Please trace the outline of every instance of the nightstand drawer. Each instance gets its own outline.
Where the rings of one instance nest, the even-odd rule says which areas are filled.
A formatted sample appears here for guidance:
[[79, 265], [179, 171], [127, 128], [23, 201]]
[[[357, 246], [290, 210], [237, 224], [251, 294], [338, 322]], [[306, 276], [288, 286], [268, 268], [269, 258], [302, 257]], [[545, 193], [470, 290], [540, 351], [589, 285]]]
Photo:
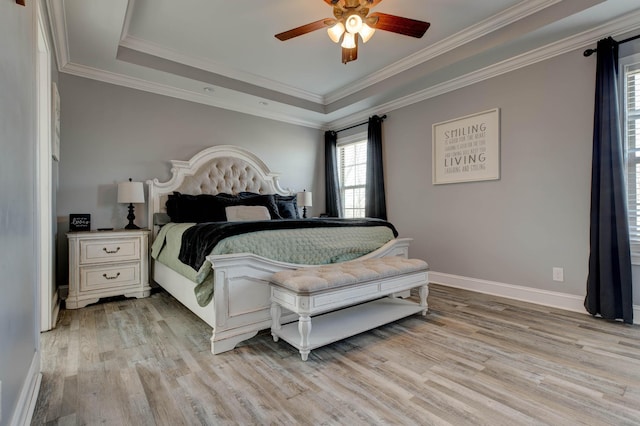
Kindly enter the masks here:
[[98, 302], [100, 298], [121, 295], [140, 298], [149, 296], [151, 290], [148, 279], [148, 239], [150, 231], [145, 229], [128, 230], [73, 232], [67, 234], [69, 245], [69, 294], [65, 301], [67, 309], [77, 309]]
[[134, 260], [140, 260], [140, 238], [126, 238], [124, 239], [108, 239], [80, 241], [80, 264], [99, 263]]
[[84, 292], [93, 290], [127, 286], [140, 284], [140, 262], [115, 265], [84, 267], [80, 268], [80, 279], [79, 292]]

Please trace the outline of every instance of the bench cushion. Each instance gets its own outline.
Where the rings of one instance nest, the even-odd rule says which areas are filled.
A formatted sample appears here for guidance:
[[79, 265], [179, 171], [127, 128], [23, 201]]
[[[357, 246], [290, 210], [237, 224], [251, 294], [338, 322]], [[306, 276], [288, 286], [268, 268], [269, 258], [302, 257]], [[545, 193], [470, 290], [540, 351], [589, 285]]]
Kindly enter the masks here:
[[416, 272], [428, 271], [429, 267], [425, 261], [418, 259], [408, 259], [397, 256], [390, 256], [363, 260], [357, 260], [346, 262], [277, 272], [271, 278], [271, 283], [299, 294], [309, 294], [335, 288]]

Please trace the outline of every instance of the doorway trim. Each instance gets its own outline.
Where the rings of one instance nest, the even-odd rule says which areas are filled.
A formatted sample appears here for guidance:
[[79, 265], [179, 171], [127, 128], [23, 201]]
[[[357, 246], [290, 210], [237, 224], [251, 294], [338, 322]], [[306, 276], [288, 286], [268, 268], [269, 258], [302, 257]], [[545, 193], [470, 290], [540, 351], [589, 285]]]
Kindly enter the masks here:
[[51, 51], [48, 41], [44, 10], [41, 2], [36, 2], [37, 28], [36, 45], [37, 139], [37, 204], [38, 224], [37, 228], [38, 252], [38, 275], [40, 311], [40, 331], [46, 331], [52, 329], [55, 325], [59, 308], [58, 292], [54, 289], [53, 266], [53, 232], [54, 228], [53, 211], [52, 158], [52, 104]]

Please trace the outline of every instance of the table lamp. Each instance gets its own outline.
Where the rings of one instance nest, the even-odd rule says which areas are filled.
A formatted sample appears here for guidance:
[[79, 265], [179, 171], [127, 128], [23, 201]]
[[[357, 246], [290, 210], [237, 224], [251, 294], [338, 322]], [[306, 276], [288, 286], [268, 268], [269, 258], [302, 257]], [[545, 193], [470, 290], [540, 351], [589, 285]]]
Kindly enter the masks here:
[[312, 192], [308, 192], [305, 190], [302, 192], [298, 192], [297, 195], [297, 205], [302, 207], [303, 209], [303, 218], [307, 218], [306, 213], [307, 207], [313, 206], [312, 205]]
[[128, 182], [122, 182], [118, 183], [117, 203], [128, 203], [128, 214], [127, 218], [129, 222], [125, 227], [125, 229], [141, 229], [132, 222], [135, 220], [133, 203], [143, 203], [145, 202], [143, 182], [132, 182], [131, 177]]

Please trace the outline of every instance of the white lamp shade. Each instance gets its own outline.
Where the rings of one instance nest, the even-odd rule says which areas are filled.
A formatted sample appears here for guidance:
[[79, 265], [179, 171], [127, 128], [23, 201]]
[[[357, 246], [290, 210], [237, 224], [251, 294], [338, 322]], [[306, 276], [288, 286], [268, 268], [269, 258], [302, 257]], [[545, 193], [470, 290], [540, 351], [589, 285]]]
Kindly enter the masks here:
[[363, 41], [363, 43], [365, 43], [372, 37], [375, 32], [375, 29], [367, 25], [367, 24], [363, 24], [361, 29], [359, 33]]
[[344, 33], [343, 41], [341, 45], [341, 47], [348, 49], [351, 49], [356, 47], [354, 34], [347, 32]]
[[307, 207], [312, 206], [312, 192], [303, 191], [305, 192], [301, 192], [297, 193], [297, 205], [303, 207]]
[[331, 39], [334, 43], [338, 43], [339, 42], [341, 37], [344, 32], [345, 31], [344, 26], [341, 22], [337, 22], [335, 25], [327, 29], [328, 34]]
[[125, 182], [118, 183], [117, 203], [145, 203], [144, 191], [143, 182], [133, 182], [129, 181]]
[[360, 16], [356, 14], [353, 14], [347, 18], [345, 22], [345, 27], [346, 31], [350, 33], [355, 35], [356, 34], [361, 30], [363, 24], [363, 20]]

